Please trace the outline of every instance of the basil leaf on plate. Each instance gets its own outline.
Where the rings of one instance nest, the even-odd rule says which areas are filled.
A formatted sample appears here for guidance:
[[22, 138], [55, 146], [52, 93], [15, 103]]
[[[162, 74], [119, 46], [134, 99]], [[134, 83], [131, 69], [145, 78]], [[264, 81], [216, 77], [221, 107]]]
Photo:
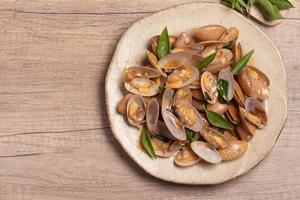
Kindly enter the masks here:
[[287, 0], [269, 0], [272, 4], [276, 6], [279, 10], [283, 10], [293, 8], [295, 7]]
[[187, 138], [187, 139], [189, 142], [193, 142], [194, 140], [194, 133], [190, 130], [186, 128], [185, 127], [185, 131]]
[[141, 134], [141, 138], [142, 144], [147, 153], [149, 154], [151, 158], [156, 158], [156, 155], [153, 148], [150, 137], [148, 133], [148, 130], [146, 126], [143, 126]]
[[170, 45], [168, 31], [167, 27], [165, 27], [160, 36], [158, 42], [157, 48], [156, 50], [158, 58], [160, 59], [165, 56], [169, 54], [170, 52]]
[[227, 81], [223, 79], [219, 79], [217, 82], [217, 89], [218, 93], [222, 99], [223, 98], [227, 103], [228, 99], [228, 81]]
[[249, 52], [238, 61], [234, 67], [232, 71], [233, 76], [234, 75], [238, 75], [247, 64], [249, 60], [254, 52], [254, 50], [252, 50]]
[[217, 52], [214, 53], [205, 58], [199, 63], [197, 67], [198, 67], [199, 70], [201, 70], [206, 67], [210, 64], [212, 63], [215, 58], [217, 54]]
[[234, 128], [233, 124], [230, 123], [227, 119], [223, 118], [220, 114], [210, 111], [205, 110], [206, 115], [209, 122], [211, 124], [216, 127], [225, 129], [230, 130], [234, 130]]

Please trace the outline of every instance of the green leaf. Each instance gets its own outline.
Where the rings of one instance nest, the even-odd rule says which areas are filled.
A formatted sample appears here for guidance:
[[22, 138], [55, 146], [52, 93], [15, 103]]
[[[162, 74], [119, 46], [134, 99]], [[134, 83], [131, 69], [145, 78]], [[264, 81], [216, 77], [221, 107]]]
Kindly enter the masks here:
[[162, 86], [159, 86], [160, 92], [163, 94], [166, 88]]
[[279, 10], [283, 10], [293, 8], [295, 7], [287, 0], [269, 0], [272, 4], [276, 6]]
[[147, 153], [149, 154], [151, 158], [156, 158], [156, 155], [153, 148], [150, 137], [148, 133], [147, 127], [145, 126], [143, 126], [141, 134], [141, 138], [142, 144]]
[[190, 130], [186, 128], [185, 127], [185, 131], [187, 138], [188, 141], [189, 139], [189, 142], [193, 142], [194, 140], [194, 133]]
[[248, 0], [247, 4], [250, 9], [253, 5], [255, 1], [256, 0]]
[[212, 63], [215, 58], [217, 54], [217, 52], [214, 53], [205, 58], [199, 63], [197, 67], [198, 67], [199, 70], [201, 70], [206, 67], [210, 64]]
[[234, 67], [232, 71], [233, 76], [234, 75], [238, 75], [241, 71], [247, 64], [249, 60], [254, 52], [254, 50], [252, 50], [249, 52], [238, 61]]
[[223, 98], [225, 101], [226, 103], [228, 100], [228, 81], [227, 81], [223, 79], [219, 79], [217, 82], [217, 89], [219, 96]]
[[254, 4], [259, 8], [263, 15], [266, 20], [269, 21], [275, 20], [282, 19], [281, 13], [279, 12], [278, 8], [269, 1], [267, 0], [255, 0]]
[[231, 7], [233, 10], [236, 6], [238, 2], [238, 0], [232, 0], [231, 4], [232, 3]]
[[212, 100], [208, 93], [206, 92], [204, 92], [204, 100], [207, 101], [211, 101]]
[[230, 123], [227, 119], [223, 118], [220, 114], [210, 111], [205, 110], [206, 115], [208, 120], [210, 124], [219, 128], [221, 128], [229, 130], [234, 130], [234, 128], [233, 124]]
[[168, 31], [167, 27], [165, 27], [160, 36], [158, 42], [157, 48], [156, 50], [158, 58], [160, 59], [165, 56], [169, 54], [170, 52], [170, 45]]

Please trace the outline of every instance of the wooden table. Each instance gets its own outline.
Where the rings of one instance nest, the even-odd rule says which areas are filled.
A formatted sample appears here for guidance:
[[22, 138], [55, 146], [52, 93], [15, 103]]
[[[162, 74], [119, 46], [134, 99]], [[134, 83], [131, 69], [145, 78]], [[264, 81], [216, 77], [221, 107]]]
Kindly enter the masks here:
[[[300, 9], [293, 9], [280, 25], [272, 28], [260, 26], [273, 40], [279, 47], [286, 65], [289, 92], [288, 118], [282, 134], [270, 155], [261, 164], [248, 174], [230, 182], [216, 186], [187, 186], [168, 183], [154, 178], [147, 174], [132, 161], [122, 149], [113, 136], [108, 123], [104, 99], [104, 82], [107, 69], [116, 45], [121, 36], [133, 22], [156, 11], [186, 2], [195, 2], [191, 0], [133, 0], [129, 1], [121, 0], [108, 1], [102, 0], [46, 0], [24, 1], [2, 0], [0, 4], [0, 194], [0, 200], [70, 199], [74, 200], [85, 199], [178, 199], [182, 200], [193, 199], [300, 199], [300, 159], [299, 155], [300, 135], [299, 115], [300, 111], [300, 64], [299, 60], [300, 42]], [[300, 7], [299, 0], [295, 7]]]

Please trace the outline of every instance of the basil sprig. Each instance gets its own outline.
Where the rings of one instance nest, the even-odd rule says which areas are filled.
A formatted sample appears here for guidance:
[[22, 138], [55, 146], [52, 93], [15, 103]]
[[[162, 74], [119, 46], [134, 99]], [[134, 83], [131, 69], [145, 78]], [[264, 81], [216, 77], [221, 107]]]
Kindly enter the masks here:
[[149, 154], [151, 158], [156, 158], [156, 155], [153, 148], [150, 137], [148, 133], [148, 130], [146, 126], [143, 126], [141, 134], [141, 138], [142, 144], [147, 153]]
[[158, 58], [160, 59], [165, 56], [169, 54], [170, 52], [170, 45], [168, 31], [167, 27], [165, 27], [160, 36], [158, 42], [157, 48], [156, 50]]
[[214, 53], [205, 58], [199, 63], [197, 67], [198, 67], [199, 70], [201, 70], [206, 67], [210, 64], [212, 63], [215, 58], [217, 54], [217, 52]]
[[217, 90], [219, 95], [224, 101], [225, 102], [229, 101], [228, 100], [228, 81], [227, 81], [223, 79], [219, 79], [217, 82]]
[[194, 133], [190, 130], [186, 128], [185, 127], [185, 131], [187, 138], [187, 139], [189, 142], [193, 142], [194, 140]]
[[293, 8], [295, 7], [287, 0], [269, 0], [273, 5], [277, 5], [276, 6], [279, 10], [283, 10]]
[[220, 114], [210, 111], [205, 110], [206, 115], [209, 122], [211, 124], [216, 127], [225, 129], [230, 130], [234, 130], [234, 128], [233, 124], [230, 123], [227, 119], [223, 118]]
[[232, 71], [233, 76], [234, 75], [238, 75], [241, 71], [247, 64], [249, 60], [254, 52], [254, 50], [252, 50], [249, 52], [238, 61], [234, 67]]

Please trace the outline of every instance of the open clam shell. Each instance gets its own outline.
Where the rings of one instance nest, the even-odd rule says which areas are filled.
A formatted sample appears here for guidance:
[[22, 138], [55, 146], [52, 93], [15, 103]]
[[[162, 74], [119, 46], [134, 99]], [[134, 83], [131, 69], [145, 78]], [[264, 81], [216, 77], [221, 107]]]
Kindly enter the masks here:
[[158, 63], [158, 59], [157, 59], [156, 55], [151, 52], [147, 50], [147, 56], [150, 63], [162, 76], [167, 77], [167, 75], [161, 68]]
[[161, 73], [157, 70], [153, 68], [145, 66], [134, 66], [127, 68], [125, 71], [125, 82], [128, 82], [137, 77], [152, 78], [160, 77], [161, 75]]
[[217, 100], [215, 104], [208, 104], [206, 107], [208, 111], [210, 111], [221, 114], [221, 115], [225, 113], [226, 112], [228, 108], [228, 104], [223, 104], [218, 101], [220, 100]]
[[204, 98], [205, 96], [206, 101], [210, 103], [211, 104], [215, 104], [218, 99], [218, 94], [216, 84], [217, 86], [217, 81], [213, 74], [211, 72], [207, 71], [206, 71], [202, 74], [201, 79], [201, 87]]
[[188, 47], [192, 45], [194, 43], [192, 38], [188, 33], [184, 32], [180, 34], [177, 39], [175, 43], [174, 44], [174, 48], [177, 48]]
[[146, 116], [147, 128], [151, 131], [153, 131], [155, 128], [156, 127], [159, 116], [159, 105], [157, 100], [155, 99], [157, 98], [150, 98], [152, 99], [148, 102], [146, 110]]
[[221, 148], [221, 149], [229, 147], [229, 144], [226, 138], [221, 133], [214, 129], [210, 128], [207, 127], [207, 128], [201, 130], [200, 133], [200, 134], [207, 142], [209, 144], [213, 147], [218, 149]]
[[126, 114], [127, 104], [130, 98], [133, 94], [129, 93], [127, 93], [121, 100], [118, 105], [117, 110], [118, 112], [124, 115]]
[[269, 98], [269, 91], [268, 87], [270, 83], [270, 82], [266, 75], [258, 69], [252, 66], [248, 66], [238, 74], [238, 81], [240, 86], [245, 94], [249, 96], [255, 97], [260, 100], [265, 100]]
[[170, 151], [177, 151], [181, 150], [186, 149], [189, 147], [189, 141], [186, 140], [186, 141], [175, 140], [171, 145], [170, 147]]
[[238, 82], [234, 80], [234, 99], [240, 106], [244, 107], [245, 103], [245, 96]]
[[162, 136], [164, 138], [171, 140], [176, 140], [176, 139], [173, 135], [169, 130], [164, 122], [158, 120], [155, 127], [154, 126], [153, 132], [154, 132], [158, 135]]
[[163, 157], [167, 158], [172, 156], [173, 154], [174, 156], [174, 151], [170, 151], [170, 149], [169, 151], [171, 143], [169, 142], [165, 142], [158, 139], [154, 137], [151, 141], [153, 148], [154, 151], [156, 156]]
[[218, 77], [219, 80], [223, 80], [227, 81], [228, 85], [227, 96], [222, 97], [228, 101], [232, 100], [235, 94], [234, 82], [234, 78], [231, 72], [230, 68], [224, 68], [226, 69], [222, 69], [219, 74]]
[[201, 88], [199, 89], [191, 89], [192, 97], [197, 100], [201, 101], [205, 99], [204, 98], [203, 93]]
[[188, 88], [182, 88], [177, 90], [174, 96], [173, 104], [174, 106], [179, 103], [182, 102], [187, 102], [191, 104], [192, 102], [192, 94], [190, 89]]
[[218, 150], [221, 156], [223, 161], [227, 161], [234, 160], [239, 158], [243, 155], [244, 155], [248, 148], [248, 146], [247, 142], [244, 141], [230, 140], [230, 144], [228, 148]]
[[186, 134], [184, 128], [184, 126], [178, 118], [171, 112], [167, 110], [163, 111], [162, 110], [162, 115], [165, 123], [170, 132], [176, 139], [181, 140], [185, 140], [187, 139]]
[[159, 88], [154, 82], [147, 78], [139, 77], [137, 78], [135, 78], [129, 82], [125, 82], [125, 87], [127, 90], [128, 91], [132, 93], [141, 95], [147, 97], [156, 95], [159, 91]]
[[165, 56], [159, 60], [158, 65], [163, 69], [170, 70], [177, 69], [185, 65], [186, 65], [190, 64], [192, 60], [193, 54], [189, 53], [185, 51], [183, 51], [181, 52], [175, 53]]
[[247, 142], [251, 141], [251, 140], [253, 137], [253, 135], [241, 124], [237, 126], [235, 132], [236, 130], [236, 132], [240, 139]]
[[192, 99], [192, 106], [198, 110], [198, 111], [203, 112], [204, 112], [206, 103], [203, 101], [198, 100], [194, 99]]
[[144, 101], [142, 96], [140, 95], [132, 95], [129, 99], [127, 105], [126, 114], [127, 112], [127, 118], [130, 124], [136, 127], [141, 127], [141, 125], [144, 121], [145, 116], [146, 114], [146, 110]]
[[239, 114], [239, 110], [238, 105], [237, 105], [234, 103], [229, 103], [231, 104], [227, 104], [227, 110], [226, 114], [229, 120], [234, 124], [239, 124], [241, 120]]
[[195, 154], [196, 154], [201, 158], [206, 161], [213, 164], [217, 164], [221, 162], [222, 160], [222, 158], [218, 151], [216, 150], [208, 144], [204, 142], [200, 141], [195, 141], [191, 143], [191, 148]]
[[203, 41], [218, 40], [223, 34], [226, 30], [227, 29], [223, 26], [219, 25], [208, 25], [198, 28], [195, 32], [195, 38], [199, 41]]
[[226, 42], [228, 42], [226, 43], [231, 42], [237, 39], [239, 35], [239, 31], [238, 29], [234, 27], [231, 27], [229, 28], [223, 33], [219, 39], [221, 41]]
[[259, 128], [262, 128], [267, 125], [268, 119], [267, 114], [264, 107], [261, 102], [260, 102], [254, 97], [248, 97], [245, 102], [245, 107], [248, 112], [244, 112], [246, 113], [244, 115], [247, 120], [254, 124]]
[[199, 162], [202, 159], [190, 149], [184, 149], [180, 151], [175, 158], [174, 162], [178, 165], [184, 167], [190, 166], [195, 164]]
[[166, 86], [169, 88], [182, 88], [187, 86], [196, 80], [199, 76], [199, 71], [198, 69], [194, 67], [190, 67], [186, 66], [187, 67], [182, 67], [184, 68], [174, 70], [168, 77], [166, 81]]
[[239, 42], [235, 42], [232, 48], [233, 58], [233, 65], [234, 65], [243, 57], [243, 53], [241, 45]]
[[215, 58], [211, 64], [207, 67], [204, 69], [211, 72], [212, 73], [217, 73], [221, 71], [223, 69], [229, 66], [231, 63], [233, 56], [232, 52], [230, 50], [226, 49], [220, 49], [217, 54]]
[[248, 117], [247, 114], [249, 115], [250, 113], [245, 109], [240, 106], [239, 105], [239, 110], [241, 121], [242, 126], [252, 135], [254, 135], [256, 130], [255, 126], [250, 123], [247, 118]]

